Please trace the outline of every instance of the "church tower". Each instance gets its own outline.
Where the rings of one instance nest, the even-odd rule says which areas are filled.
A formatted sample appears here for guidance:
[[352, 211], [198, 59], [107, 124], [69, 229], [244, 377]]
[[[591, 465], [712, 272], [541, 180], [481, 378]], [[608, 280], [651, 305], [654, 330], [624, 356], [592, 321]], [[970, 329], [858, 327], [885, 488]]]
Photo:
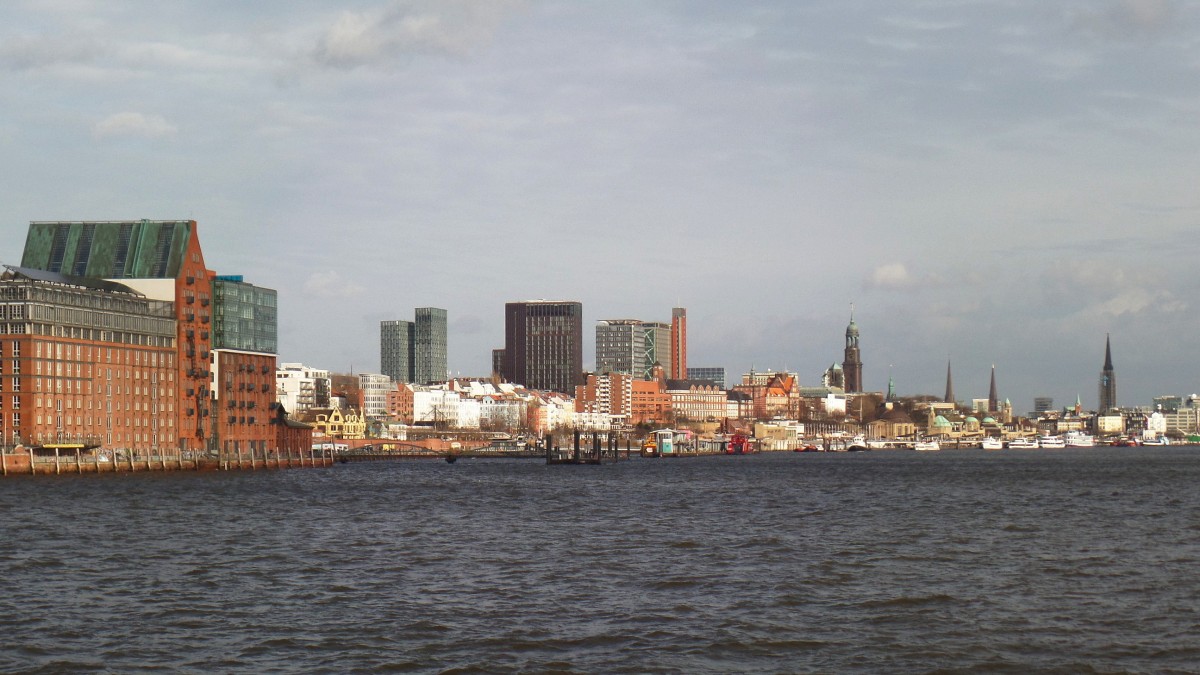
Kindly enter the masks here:
[[1111, 354], [1110, 336], [1106, 335], [1105, 361], [1099, 382], [1099, 398], [1098, 413], [1103, 414], [1117, 408], [1116, 383]]
[[955, 403], [955, 400], [950, 362], [948, 360], [947, 368], [946, 385], [944, 401], [951, 404]]
[[859, 331], [853, 317], [853, 305], [851, 311], [851, 318], [845, 334], [845, 346], [843, 368], [846, 394], [863, 392], [862, 379], [862, 365], [859, 344]]
[[995, 367], [993, 363], [991, 371], [991, 377], [988, 402], [988, 413], [996, 413], [1000, 411], [995, 375]]

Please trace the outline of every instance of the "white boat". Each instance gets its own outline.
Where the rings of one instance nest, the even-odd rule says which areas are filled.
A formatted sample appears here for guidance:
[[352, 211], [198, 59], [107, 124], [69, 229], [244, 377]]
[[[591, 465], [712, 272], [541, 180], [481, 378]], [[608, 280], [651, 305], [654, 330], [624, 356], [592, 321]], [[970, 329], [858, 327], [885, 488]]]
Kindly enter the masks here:
[[1169, 440], [1164, 436], [1159, 436], [1154, 438], [1143, 438], [1141, 441], [1141, 445], [1146, 446], [1166, 446], [1170, 444]]
[[1037, 441], [1030, 438], [1019, 437], [1013, 439], [1008, 442], [1008, 448], [1013, 449], [1036, 449], [1039, 447]]
[[914, 450], [919, 451], [936, 451], [940, 450], [940, 443], [936, 440], [922, 440], [924, 441], [919, 441], [914, 444]]
[[981, 442], [981, 448], [985, 450], [999, 450], [1003, 448], [1003, 442], [997, 437], [984, 437]]
[[1095, 444], [1094, 437], [1081, 431], [1069, 431], [1065, 436], [1065, 443], [1067, 447], [1094, 447]]
[[1040, 436], [1037, 442], [1039, 447], [1052, 449], [1065, 448], [1066, 446], [1065, 440], [1060, 436]]

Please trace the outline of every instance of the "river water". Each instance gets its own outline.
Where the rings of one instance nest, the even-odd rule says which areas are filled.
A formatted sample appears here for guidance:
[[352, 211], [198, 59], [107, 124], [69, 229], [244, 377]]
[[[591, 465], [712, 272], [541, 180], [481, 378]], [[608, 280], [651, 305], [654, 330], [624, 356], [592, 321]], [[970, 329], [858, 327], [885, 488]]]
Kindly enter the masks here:
[[344, 673], [349, 672], [584, 672], [592, 673], [859, 672], [1199, 672], [1200, 652], [1200, 448], [1086, 450], [777, 454], [679, 459], [639, 459], [608, 466], [547, 466], [535, 460], [398, 461], [279, 471], [29, 477], [0, 480], [0, 672]]

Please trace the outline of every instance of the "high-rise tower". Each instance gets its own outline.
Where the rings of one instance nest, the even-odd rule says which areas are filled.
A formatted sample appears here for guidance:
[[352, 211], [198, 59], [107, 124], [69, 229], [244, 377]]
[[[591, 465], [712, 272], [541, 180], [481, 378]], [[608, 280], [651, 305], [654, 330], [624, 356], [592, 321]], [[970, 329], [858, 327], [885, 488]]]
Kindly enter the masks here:
[[845, 333], [845, 346], [843, 368], [846, 393], [855, 393], [863, 391], [862, 378], [862, 365], [859, 344], [859, 331], [853, 317], [853, 307], [850, 322]]
[[674, 365], [670, 362], [665, 363], [668, 353], [673, 350], [670, 346], [672, 335], [671, 327], [663, 323], [627, 319], [623, 320], [604, 320], [597, 322], [595, 332], [596, 358], [595, 365], [598, 373], [614, 372], [632, 375], [639, 379], [650, 379], [651, 370], [656, 364], [663, 365], [669, 369]]
[[1116, 381], [1111, 355], [1110, 337], [1106, 334], [1105, 360], [1099, 382], [1099, 399], [1098, 412], [1103, 414], [1117, 408]]
[[412, 346], [413, 352], [413, 376], [412, 381], [418, 384], [427, 384], [445, 382], [448, 378], [447, 355], [447, 310], [438, 308], [424, 307], [415, 309]]
[[415, 309], [415, 321], [394, 320], [381, 322], [380, 346], [381, 350], [381, 372], [395, 381], [422, 385], [446, 381], [448, 376], [447, 361], [447, 313], [444, 309], [426, 307]]
[[413, 382], [413, 351], [412, 347], [413, 333], [413, 323], [405, 320], [389, 320], [381, 322], [380, 346], [381, 350], [381, 373], [389, 376], [394, 382]]
[[679, 380], [687, 379], [688, 375], [687, 364], [687, 320], [685, 308], [673, 308], [670, 335], [670, 356], [669, 375], [670, 379]]
[[583, 382], [582, 355], [582, 306], [580, 302], [539, 300], [505, 303], [505, 343], [502, 374], [507, 380], [530, 388], [574, 394], [575, 386]]

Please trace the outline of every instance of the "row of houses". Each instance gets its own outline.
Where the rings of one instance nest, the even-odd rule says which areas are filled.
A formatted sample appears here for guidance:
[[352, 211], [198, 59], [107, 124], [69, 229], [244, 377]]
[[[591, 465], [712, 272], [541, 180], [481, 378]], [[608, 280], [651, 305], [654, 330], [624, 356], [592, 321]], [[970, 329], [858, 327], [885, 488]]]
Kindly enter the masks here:
[[684, 423], [723, 423], [729, 420], [792, 416], [804, 410], [807, 418], [835, 419], [846, 416], [846, 396], [840, 390], [827, 388], [802, 389], [795, 373], [749, 373], [743, 377], [743, 383], [728, 390], [711, 381], [667, 379], [663, 367], [655, 366], [649, 380], [618, 373], [589, 374], [571, 397], [560, 393], [532, 390], [516, 384], [493, 380], [459, 379], [432, 385], [405, 384], [377, 374], [340, 375], [294, 363], [283, 363], [275, 374], [279, 406], [291, 412], [294, 420], [314, 426], [318, 433], [347, 439], [371, 436], [398, 438], [412, 430], [471, 430], [541, 434], [564, 428], [590, 429], [653, 428]]

